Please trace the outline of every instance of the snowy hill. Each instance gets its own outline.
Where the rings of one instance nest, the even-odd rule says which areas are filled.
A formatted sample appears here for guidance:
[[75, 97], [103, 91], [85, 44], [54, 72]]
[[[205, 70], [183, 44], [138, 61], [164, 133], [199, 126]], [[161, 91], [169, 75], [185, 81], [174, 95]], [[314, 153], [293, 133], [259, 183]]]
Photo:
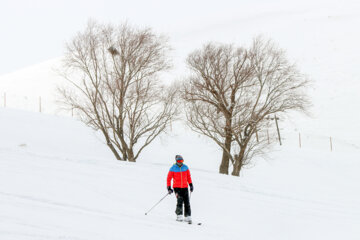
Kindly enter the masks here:
[[[145, 153], [136, 164], [119, 162], [114, 159], [95, 133], [73, 119], [20, 111], [0, 109], [0, 117], [0, 202], [0, 239], [5, 240], [50, 239], [87, 240], [110, 239], [262, 239], [335, 239], [358, 239], [360, 235], [360, 193], [358, 189], [360, 161], [358, 153], [326, 153], [286, 146], [270, 155], [270, 161], [258, 160], [256, 167], [245, 170], [240, 178], [217, 174], [209, 159], [193, 150], [191, 154], [180, 152], [170, 152], [165, 148], [158, 158], [150, 158]], [[173, 195], [168, 197], [146, 217], [144, 213], [162, 197], [166, 194], [165, 181], [166, 175], [176, 153], [182, 153], [192, 172], [195, 189], [191, 199], [194, 220], [202, 222], [201, 226], [176, 222], [174, 213], [175, 199]], [[194, 136], [184, 134], [173, 139], [183, 141], [179, 149], [185, 148], [187, 139], [192, 144], [197, 144]], [[154, 157], [161, 148], [150, 146], [148, 150]]]
[[[236, 9], [225, 5], [221, 6], [221, 10], [230, 9], [229, 14], [219, 13], [215, 19], [209, 15], [195, 23], [186, 21], [182, 26], [179, 22], [172, 28], [164, 28], [159, 26], [157, 21], [153, 26], [155, 30], [169, 35], [170, 42], [173, 47], [174, 69], [164, 76], [164, 81], [172, 81], [184, 77], [185, 69], [185, 58], [190, 52], [209, 41], [239, 44], [249, 44], [254, 36], [260, 34], [271, 38], [287, 51], [289, 58], [296, 61], [302, 72], [309, 76], [313, 83], [310, 93], [313, 100], [312, 118], [296, 115], [292, 120], [291, 124], [282, 120], [281, 126], [287, 131], [292, 131], [295, 139], [298, 132], [313, 138], [327, 138], [332, 137], [360, 148], [360, 141], [358, 135], [360, 131], [360, 115], [354, 110], [360, 100], [359, 90], [360, 86], [359, 80], [360, 72], [358, 67], [360, 51], [358, 44], [360, 40], [360, 34], [356, 30], [360, 23], [360, 2], [351, 0], [341, 1], [287, 1], [279, 0], [269, 3], [259, 0], [246, 3], [242, 8]], [[61, 58], [58, 58], [11, 73], [0, 76], [0, 105], [3, 106], [3, 94], [7, 93], [7, 106], [11, 108], [25, 109], [32, 111], [39, 111], [39, 97], [42, 102], [42, 112], [59, 114], [59, 108], [56, 104], [56, 87], [64, 81], [52, 70], [60, 68]]]
[[[279, 119], [284, 146], [277, 146], [267, 159], [257, 158], [255, 167], [245, 169], [239, 178], [217, 174], [221, 153], [216, 145], [186, 129], [182, 121], [174, 124], [170, 135], [161, 137], [145, 150], [136, 164], [117, 162], [103, 143], [102, 137], [71, 117], [69, 113], [60, 112], [56, 103], [56, 86], [64, 81], [53, 71], [60, 66], [60, 57], [0, 77], [0, 240], [63, 239], [69, 240], [154, 239], [252, 239], [259, 240], [360, 239], [360, 233], [360, 174], [360, 115], [357, 110], [360, 99], [359, 41], [360, 5], [356, 0], [336, 1], [280, 1], [268, 2], [259, 0], [249, 3], [240, 9], [233, 8], [230, 15], [223, 12], [216, 18], [210, 16], [182, 27], [182, 20], [169, 31], [173, 52], [175, 69], [164, 76], [164, 81], [173, 81], [184, 76], [184, 61], [188, 53], [209, 41], [243, 44], [248, 44], [255, 35], [262, 34], [275, 40], [313, 81], [313, 85], [309, 92], [313, 100], [312, 117], [294, 114], [291, 119]], [[174, 221], [175, 197], [169, 196], [147, 216], [143, 214], [165, 194], [165, 177], [175, 154], [182, 154], [192, 173], [195, 190], [191, 199], [194, 220], [202, 222], [202, 226], [191, 226]], [[333, 151], [330, 152], [329, 137], [333, 140]], [[6, 109], [2, 107], [4, 103], [4, 93], [6, 93]], [[299, 132], [303, 146], [299, 148]], [[41, 98], [42, 114], [38, 113]], [[155, 30], [164, 31], [161, 27], [155, 26]]]
[[[14, 108], [37, 112], [40, 111], [39, 103], [41, 99], [41, 112], [56, 114], [60, 112], [60, 108], [57, 104], [57, 87], [63, 83], [64, 79], [57, 72], [61, 64], [61, 58], [51, 59], [51, 60], [10, 73], [0, 76], [0, 93], [1, 97], [0, 104], [2, 108], [6, 104], [6, 107], [10, 108]], [[6, 103], [4, 101], [4, 97], [6, 97]]]

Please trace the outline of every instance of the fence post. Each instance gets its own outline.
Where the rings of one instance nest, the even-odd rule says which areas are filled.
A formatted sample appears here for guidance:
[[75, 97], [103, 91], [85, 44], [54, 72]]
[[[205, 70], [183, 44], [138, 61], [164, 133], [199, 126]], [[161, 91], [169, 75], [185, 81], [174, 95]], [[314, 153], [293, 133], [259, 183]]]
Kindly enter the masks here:
[[301, 140], [301, 135], [299, 131], [299, 147], [301, 148], [302, 147]]
[[267, 128], [267, 136], [268, 144], [270, 144], [269, 134], [269, 130]]
[[330, 149], [332, 153], [333, 150], [332, 137], [330, 135]]
[[41, 103], [41, 95], [39, 98], [39, 112], [42, 112]]
[[278, 137], [280, 145], [282, 145], [281, 139], [280, 132], [278, 124], [278, 119], [280, 118], [277, 118], [276, 114], [275, 116], [275, 121], [277, 129], [278, 135]]

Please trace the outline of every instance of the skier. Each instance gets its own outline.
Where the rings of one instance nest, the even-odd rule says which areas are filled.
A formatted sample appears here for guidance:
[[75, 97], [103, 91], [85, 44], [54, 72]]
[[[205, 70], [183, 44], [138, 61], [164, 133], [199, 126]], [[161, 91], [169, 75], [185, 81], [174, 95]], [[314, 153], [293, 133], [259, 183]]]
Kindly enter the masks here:
[[[183, 221], [183, 203], [185, 206], [185, 222], [192, 223], [191, 214], [190, 202], [188, 188], [188, 184], [190, 187], [190, 191], [193, 192], [193, 186], [190, 171], [187, 165], [183, 164], [184, 161], [181, 155], [175, 155], [176, 162], [170, 169], [167, 178], [167, 188], [169, 194], [175, 193], [177, 199], [177, 203], [175, 212], [177, 216], [177, 221]], [[173, 178], [173, 185], [174, 191], [171, 187], [171, 181]]]

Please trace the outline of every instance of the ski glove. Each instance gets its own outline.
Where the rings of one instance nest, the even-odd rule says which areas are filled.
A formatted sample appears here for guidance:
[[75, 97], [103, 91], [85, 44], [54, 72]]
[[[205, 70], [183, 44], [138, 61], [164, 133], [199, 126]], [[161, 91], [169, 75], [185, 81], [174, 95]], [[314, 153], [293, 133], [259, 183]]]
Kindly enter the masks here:
[[193, 191], [194, 187], [193, 189], [193, 184], [191, 183], [189, 184], [190, 188], [190, 192], [194, 192]]
[[171, 186], [168, 186], [167, 189], [168, 189], [168, 193], [171, 194], [173, 193], [173, 189], [171, 189]]

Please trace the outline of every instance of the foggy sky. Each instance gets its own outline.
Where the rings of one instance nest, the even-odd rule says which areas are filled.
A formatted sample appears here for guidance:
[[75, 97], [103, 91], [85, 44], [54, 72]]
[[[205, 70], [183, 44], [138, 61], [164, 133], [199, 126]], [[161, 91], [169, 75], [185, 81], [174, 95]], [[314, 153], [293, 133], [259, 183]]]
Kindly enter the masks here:
[[[224, 0], [220, 1], [208, 0], [183, 0], [179, 1], [163, 0], [133, 0], [129, 1], [109, 0], [56, 0], [0, 0], [0, 11], [0, 75], [7, 73], [63, 55], [65, 42], [69, 40], [78, 31], [82, 30], [90, 18], [103, 22], [116, 24], [125, 21], [138, 26], [152, 27], [156, 32], [167, 34], [172, 42], [177, 42], [176, 47], [180, 48], [184, 45], [181, 41], [192, 40], [196, 46], [195, 35], [202, 42], [210, 40], [222, 40], [222, 30], [230, 25], [241, 21], [245, 15], [252, 14], [255, 18], [276, 5], [276, 9], [287, 11], [291, 9], [306, 9], [308, 4], [316, 5], [315, 1], [299, 1], [275, 0], [271, 1], [263, 0]], [[225, 39], [231, 41], [238, 40], [235, 33], [234, 37]], [[318, 1], [319, 7], [323, 7], [323, 1]], [[337, 0], [330, 0], [325, 3], [334, 2]], [[236, 29], [240, 34], [242, 29]], [[232, 32], [227, 35], [232, 37]], [[189, 36], [194, 37], [189, 40]]]

